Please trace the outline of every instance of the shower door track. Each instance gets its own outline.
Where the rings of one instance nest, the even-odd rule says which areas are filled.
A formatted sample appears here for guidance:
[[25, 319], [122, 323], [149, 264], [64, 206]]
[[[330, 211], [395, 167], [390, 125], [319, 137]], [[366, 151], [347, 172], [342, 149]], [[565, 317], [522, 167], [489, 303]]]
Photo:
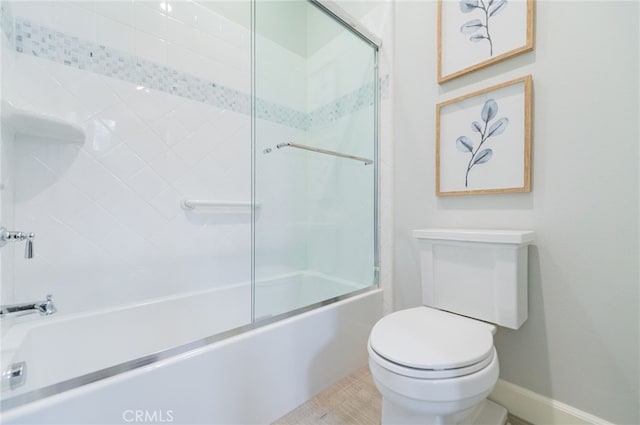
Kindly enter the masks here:
[[378, 50], [382, 45], [382, 40], [372, 33], [355, 19], [334, 2], [329, 0], [307, 0], [311, 3], [315, 5], [342, 23], [352, 32], [373, 46]]

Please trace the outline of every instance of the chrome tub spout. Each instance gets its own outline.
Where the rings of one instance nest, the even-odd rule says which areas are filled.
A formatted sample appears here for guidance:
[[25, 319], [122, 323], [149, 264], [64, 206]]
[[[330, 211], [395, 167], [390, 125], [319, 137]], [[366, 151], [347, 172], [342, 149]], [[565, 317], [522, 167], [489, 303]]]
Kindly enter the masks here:
[[19, 316], [39, 312], [41, 316], [55, 314], [58, 310], [52, 300], [52, 295], [48, 293], [46, 301], [33, 302], [9, 305], [4, 306], [0, 306], [0, 318], [2, 318], [11, 315]]

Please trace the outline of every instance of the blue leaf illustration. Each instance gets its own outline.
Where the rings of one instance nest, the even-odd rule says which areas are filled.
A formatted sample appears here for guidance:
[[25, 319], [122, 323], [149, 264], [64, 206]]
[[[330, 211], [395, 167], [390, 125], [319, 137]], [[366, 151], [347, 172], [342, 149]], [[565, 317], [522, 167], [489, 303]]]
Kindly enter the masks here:
[[490, 11], [489, 16], [491, 17], [501, 12], [505, 7], [507, 3], [507, 0], [501, 0], [497, 3], [496, 3], [494, 8]]
[[489, 8], [494, 2], [494, 0], [489, 0], [488, 5]]
[[472, 35], [469, 39], [473, 42], [477, 42], [481, 41], [485, 39], [489, 39], [487, 37], [481, 34], [474, 34], [476, 35]]
[[491, 159], [492, 155], [492, 149], [488, 148], [483, 150], [477, 154], [473, 162], [473, 165], [483, 164], [487, 162]]
[[[465, 153], [470, 153], [465, 175], [465, 187], [468, 187], [469, 181], [469, 174], [476, 165], [488, 163], [494, 154], [491, 148], [483, 148], [484, 144], [493, 136], [499, 135], [503, 133], [509, 124], [509, 119], [505, 117], [492, 121], [496, 118], [498, 110], [498, 103], [493, 99], [489, 99], [484, 102], [481, 113], [482, 123], [478, 121], [472, 121], [471, 125], [471, 129], [475, 132], [479, 133], [479, 144], [475, 149], [473, 142], [469, 137], [461, 136], [456, 140], [456, 145], [457, 149]], [[483, 0], [483, 8], [486, 2], [490, 0]], [[488, 124], [493, 121], [491, 125]]]
[[480, 19], [475, 19], [468, 22], [461, 26], [460, 31], [464, 34], [472, 34], [474, 33], [484, 26], [482, 23]]
[[487, 137], [496, 136], [503, 133], [507, 126], [509, 121], [508, 118], [504, 117], [495, 122], [489, 129], [487, 133]]
[[473, 152], [473, 143], [469, 138], [465, 136], [460, 136], [456, 141], [456, 145], [457, 149], [463, 152], [469, 152], [469, 153]]
[[476, 8], [478, 7], [478, 0], [461, 0], [460, 3], [460, 10], [464, 13], [468, 13], [472, 11]]
[[481, 113], [481, 117], [485, 123], [489, 123], [487, 122], [491, 120], [496, 116], [498, 110], [498, 106], [494, 99], [490, 99], [486, 101]]

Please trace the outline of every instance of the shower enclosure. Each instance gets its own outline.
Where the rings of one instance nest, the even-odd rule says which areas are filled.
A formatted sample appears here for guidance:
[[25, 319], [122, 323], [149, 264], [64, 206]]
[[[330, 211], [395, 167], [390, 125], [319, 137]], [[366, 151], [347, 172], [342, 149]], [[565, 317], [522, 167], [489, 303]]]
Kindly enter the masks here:
[[257, 320], [356, 291], [376, 283], [375, 218], [376, 95], [376, 48], [327, 14], [323, 8], [308, 2], [256, 2], [255, 9], [254, 91], [254, 195], [256, 218], [254, 222], [254, 315]]
[[2, 409], [6, 410], [171, 357], [377, 287], [377, 181], [378, 47], [374, 39], [343, 23], [341, 10], [333, 4], [313, 1], [155, 1], [20, 2], [1, 1], [2, 56], [0, 174], [0, 298]]

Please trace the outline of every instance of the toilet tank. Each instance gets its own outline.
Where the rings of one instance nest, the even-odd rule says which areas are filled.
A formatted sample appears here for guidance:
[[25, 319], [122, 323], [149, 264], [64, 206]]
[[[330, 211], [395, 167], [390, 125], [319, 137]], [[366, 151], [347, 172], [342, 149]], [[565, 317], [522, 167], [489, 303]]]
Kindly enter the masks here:
[[517, 330], [527, 318], [528, 310], [527, 301], [527, 281], [528, 245], [532, 243], [535, 235], [533, 231], [511, 230], [432, 229], [431, 229], [413, 230], [413, 235], [418, 241], [422, 281], [423, 301], [424, 305], [482, 320]]

